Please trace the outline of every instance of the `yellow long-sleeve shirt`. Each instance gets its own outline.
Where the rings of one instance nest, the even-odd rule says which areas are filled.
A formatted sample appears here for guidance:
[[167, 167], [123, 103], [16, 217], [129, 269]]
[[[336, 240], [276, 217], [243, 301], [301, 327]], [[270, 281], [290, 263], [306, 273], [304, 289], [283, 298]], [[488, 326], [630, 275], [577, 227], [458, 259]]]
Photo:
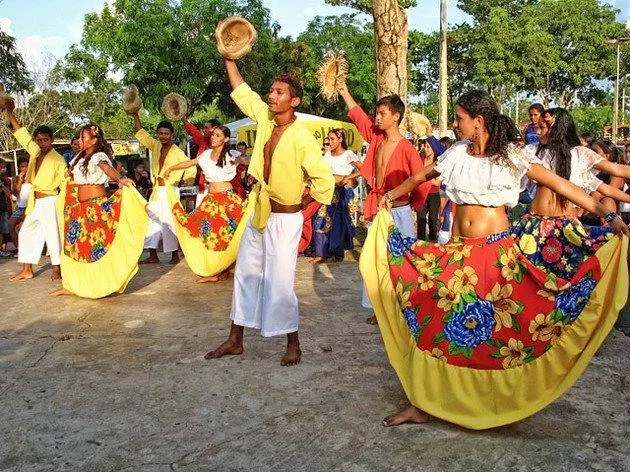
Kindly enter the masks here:
[[141, 129], [135, 135], [139, 142], [145, 147], [151, 151], [152, 157], [150, 162], [152, 179], [154, 188], [151, 199], [156, 194], [157, 180], [159, 176], [169, 185], [176, 185], [182, 180], [194, 179], [197, 169], [193, 166], [187, 169], [171, 172], [168, 178], [164, 178], [165, 171], [171, 167], [182, 162], [190, 160], [187, 155], [177, 146], [172, 144], [165, 158], [161, 169], [159, 166], [160, 153], [162, 148], [160, 141], [150, 136], [146, 130]]
[[302, 194], [307, 183], [310, 184], [310, 196], [322, 204], [330, 204], [333, 196], [335, 181], [330, 168], [323, 156], [319, 144], [310, 131], [297, 120], [285, 130], [274, 151], [271, 162], [269, 181], [265, 182], [263, 177], [264, 161], [264, 145], [269, 139], [275, 126], [274, 115], [269, 112], [268, 105], [245, 82], [232, 91], [231, 97], [242, 112], [257, 123], [257, 134], [248, 171], [257, 181], [258, 199], [256, 203], [252, 223], [255, 228], [262, 231], [271, 212], [270, 198], [283, 205], [293, 205], [301, 203]]
[[46, 154], [42, 160], [39, 168], [36, 172], [36, 161], [42, 150], [25, 127], [22, 127], [14, 132], [14, 136], [18, 142], [29, 154], [29, 161], [25, 181], [32, 184], [25, 213], [27, 215], [31, 213], [33, 209], [35, 201], [35, 192], [50, 195], [57, 195], [60, 187], [65, 178], [67, 166], [63, 157], [53, 149]]

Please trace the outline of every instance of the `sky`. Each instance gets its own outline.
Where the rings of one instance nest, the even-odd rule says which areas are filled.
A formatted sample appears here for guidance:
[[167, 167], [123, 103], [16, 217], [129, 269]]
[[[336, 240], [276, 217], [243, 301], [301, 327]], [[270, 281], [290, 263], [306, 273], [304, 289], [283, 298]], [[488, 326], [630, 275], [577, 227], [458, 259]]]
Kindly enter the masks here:
[[[18, 51], [22, 54], [30, 68], [35, 68], [52, 55], [55, 59], [63, 57], [71, 45], [80, 41], [84, 15], [90, 12], [100, 12], [104, 4], [113, 0], [0, 0], [0, 28], [16, 38]], [[271, 17], [281, 25], [281, 35], [295, 37], [304, 30], [311, 19], [316, 16], [337, 15], [354, 11], [343, 7], [334, 7], [327, 4], [322, 0], [267, 0], [263, 2], [271, 13]], [[410, 29], [426, 32], [437, 31], [439, 27], [439, 0], [418, 0], [419, 6], [409, 10]], [[457, 24], [465, 21], [468, 16], [456, 8], [457, 0], [448, 0], [448, 24]], [[607, 2], [621, 10], [618, 20], [630, 23], [630, 0], [608, 0]]]

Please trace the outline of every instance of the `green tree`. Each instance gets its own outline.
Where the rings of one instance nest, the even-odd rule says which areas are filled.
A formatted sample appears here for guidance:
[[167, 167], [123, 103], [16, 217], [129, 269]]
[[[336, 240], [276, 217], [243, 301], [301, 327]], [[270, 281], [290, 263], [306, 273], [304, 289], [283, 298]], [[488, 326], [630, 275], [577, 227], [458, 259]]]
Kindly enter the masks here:
[[29, 76], [29, 74], [21, 54], [16, 50], [15, 43], [15, 38], [0, 30], [0, 81], [8, 92], [18, 92], [31, 91], [33, 88], [33, 83]]

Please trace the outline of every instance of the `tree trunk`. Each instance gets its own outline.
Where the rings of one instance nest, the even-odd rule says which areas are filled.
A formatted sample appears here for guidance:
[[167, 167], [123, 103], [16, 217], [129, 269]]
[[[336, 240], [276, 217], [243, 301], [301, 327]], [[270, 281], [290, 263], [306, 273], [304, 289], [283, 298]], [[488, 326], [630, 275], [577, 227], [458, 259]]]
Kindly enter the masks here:
[[373, 0], [373, 14], [376, 39], [377, 85], [377, 94], [379, 98], [387, 95], [398, 94], [404, 102], [407, 102], [408, 81], [407, 64], [408, 36], [408, 22], [406, 10], [400, 6], [397, 0]]

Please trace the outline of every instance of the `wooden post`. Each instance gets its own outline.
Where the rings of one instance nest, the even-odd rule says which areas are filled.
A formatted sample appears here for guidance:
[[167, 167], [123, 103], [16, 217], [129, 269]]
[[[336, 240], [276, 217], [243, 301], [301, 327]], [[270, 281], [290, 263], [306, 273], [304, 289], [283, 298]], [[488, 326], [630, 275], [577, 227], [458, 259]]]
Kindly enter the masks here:
[[440, 55], [439, 78], [439, 133], [441, 138], [446, 135], [448, 124], [448, 80], [447, 57], [447, 0], [440, 0]]

